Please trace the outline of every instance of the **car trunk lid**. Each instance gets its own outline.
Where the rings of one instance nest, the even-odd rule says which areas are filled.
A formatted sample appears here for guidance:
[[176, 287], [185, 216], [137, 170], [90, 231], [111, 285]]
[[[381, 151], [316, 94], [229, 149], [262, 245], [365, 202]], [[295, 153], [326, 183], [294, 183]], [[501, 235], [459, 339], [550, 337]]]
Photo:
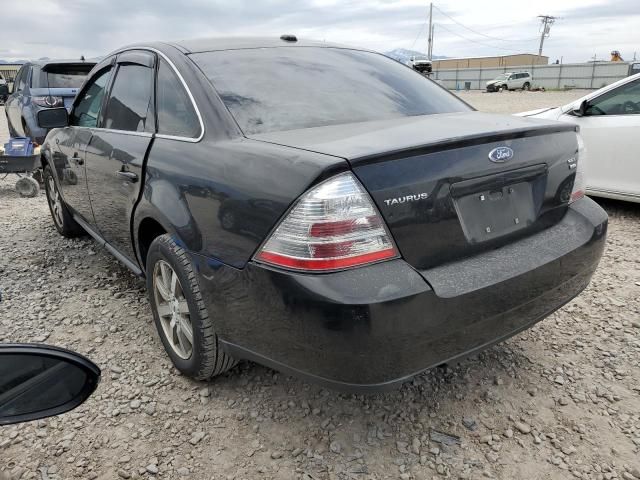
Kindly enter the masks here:
[[[255, 135], [250, 138], [341, 157], [349, 161], [354, 172], [369, 192], [389, 227], [403, 257], [417, 269], [426, 269], [508, 243], [546, 228], [558, 222], [565, 214], [573, 182], [577, 144], [574, 125], [474, 112], [464, 112], [298, 130]], [[513, 158], [500, 157], [499, 153], [510, 151]]]

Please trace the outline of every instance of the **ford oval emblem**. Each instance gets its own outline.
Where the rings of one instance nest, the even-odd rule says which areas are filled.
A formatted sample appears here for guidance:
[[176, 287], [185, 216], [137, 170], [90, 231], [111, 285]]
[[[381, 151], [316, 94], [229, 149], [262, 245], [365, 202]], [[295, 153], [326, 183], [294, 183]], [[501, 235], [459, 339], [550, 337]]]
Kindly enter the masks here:
[[492, 162], [497, 163], [503, 163], [508, 161], [514, 157], [514, 151], [510, 147], [502, 146], [493, 149], [489, 152], [488, 157]]

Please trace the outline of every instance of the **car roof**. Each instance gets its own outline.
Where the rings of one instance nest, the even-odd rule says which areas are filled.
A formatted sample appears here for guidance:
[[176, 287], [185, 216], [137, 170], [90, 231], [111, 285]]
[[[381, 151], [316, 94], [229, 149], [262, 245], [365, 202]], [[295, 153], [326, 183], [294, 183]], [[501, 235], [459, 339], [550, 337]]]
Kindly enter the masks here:
[[291, 41], [284, 40], [278, 36], [271, 37], [224, 37], [202, 38], [188, 39], [169, 43], [187, 54], [223, 50], [283, 47], [335, 47], [350, 48], [343, 45], [334, 44], [321, 41], [298, 39]]

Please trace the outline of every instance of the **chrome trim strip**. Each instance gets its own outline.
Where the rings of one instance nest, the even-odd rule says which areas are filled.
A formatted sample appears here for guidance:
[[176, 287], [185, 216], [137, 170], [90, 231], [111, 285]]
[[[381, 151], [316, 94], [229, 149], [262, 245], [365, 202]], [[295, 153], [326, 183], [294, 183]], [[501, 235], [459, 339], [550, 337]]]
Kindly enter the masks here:
[[[181, 82], [189, 97], [196, 113], [201, 129], [200, 135], [197, 137], [192, 137], [174, 136], [163, 134], [155, 134], [155, 138], [160, 138], [196, 143], [200, 141], [204, 137], [205, 129], [200, 111], [191, 91], [188, 86], [183, 77], [173, 62], [162, 52], [154, 48], [146, 46], [128, 46], [111, 52], [108, 56], [132, 50], [144, 50], [154, 52], [163, 58], [170, 66]], [[140, 132], [132, 132], [136, 134]]]
[[155, 134], [148, 132], [137, 132], [125, 130], [111, 129], [107, 128], [91, 127], [87, 127], [95, 131], [122, 134], [134, 136], [146, 137], [151, 138]]
[[591, 188], [587, 187], [586, 190], [587, 195], [589, 194], [593, 194], [597, 196], [597, 194], [604, 194], [620, 196], [638, 198], [640, 199], [640, 193], [626, 192], [616, 191], [612, 190], [600, 189]]

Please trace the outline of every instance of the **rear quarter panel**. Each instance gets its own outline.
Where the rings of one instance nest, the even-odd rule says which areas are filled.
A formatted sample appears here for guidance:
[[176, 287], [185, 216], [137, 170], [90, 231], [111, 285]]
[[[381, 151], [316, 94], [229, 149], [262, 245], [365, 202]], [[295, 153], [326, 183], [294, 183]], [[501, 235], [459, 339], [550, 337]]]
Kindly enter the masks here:
[[137, 235], [141, 222], [148, 217], [155, 219], [185, 248], [194, 253], [212, 257], [233, 267], [242, 268], [289, 207], [310, 185], [347, 168], [346, 161], [333, 157], [241, 138], [222, 141], [203, 141], [195, 143], [159, 138], [154, 140], [147, 162], [142, 196], [134, 216], [134, 234]]

